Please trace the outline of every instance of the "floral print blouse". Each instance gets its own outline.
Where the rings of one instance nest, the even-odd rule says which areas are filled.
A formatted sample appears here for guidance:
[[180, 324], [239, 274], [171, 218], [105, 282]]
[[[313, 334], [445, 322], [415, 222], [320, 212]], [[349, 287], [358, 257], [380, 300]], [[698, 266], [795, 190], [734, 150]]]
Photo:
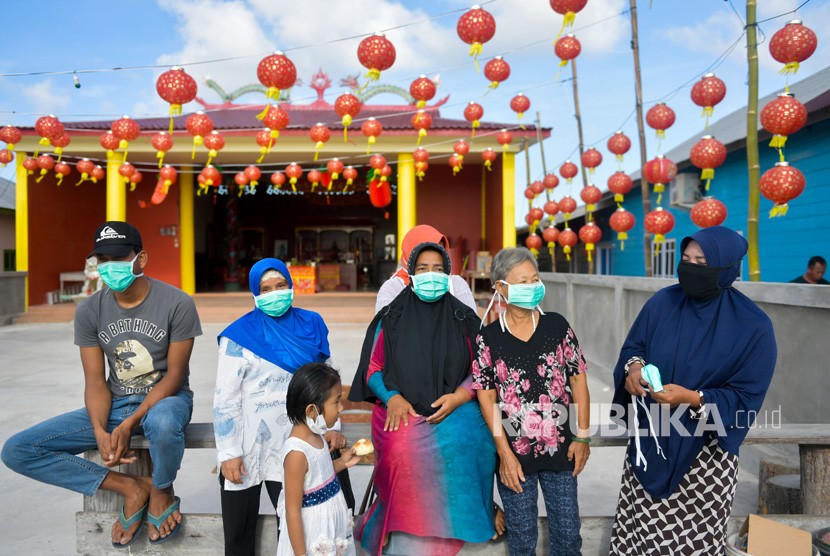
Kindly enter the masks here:
[[542, 470], [573, 470], [573, 462], [568, 461], [567, 452], [576, 427], [576, 411], [569, 412], [572, 399], [570, 377], [587, 371], [587, 365], [576, 337], [565, 318], [555, 313], [548, 313], [539, 317], [536, 330], [527, 342], [515, 337], [495, 321], [483, 329], [477, 338], [477, 356], [472, 365], [473, 390], [496, 390], [501, 412], [502, 424], [510, 445], [526, 473]]

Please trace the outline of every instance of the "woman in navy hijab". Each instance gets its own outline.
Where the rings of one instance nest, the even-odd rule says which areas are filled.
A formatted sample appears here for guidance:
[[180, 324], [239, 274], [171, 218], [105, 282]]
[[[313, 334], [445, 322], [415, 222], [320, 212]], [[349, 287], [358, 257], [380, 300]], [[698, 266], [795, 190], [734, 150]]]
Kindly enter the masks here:
[[[738, 450], [764, 400], [776, 362], [776, 345], [771, 321], [750, 299], [732, 287], [747, 249], [747, 241], [729, 228], [714, 226], [697, 232], [681, 242], [682, 261], [677, 268], [679, 284], [659, 290], [645, 305], [629, 331], [614, 372], [615, 390], [614, 403], [627, 407], [626, 423], [634, 426], [624, 465], [621, 490], [612, 536], [611, 555], [673, 555], [677, 554], [722, 555], [727, 522], [737, 482]], [[658, 368], [662, 391], [654, 379], [649, 383], [647, 364]], [[673, 419], [664, 418], [670, 411]]]

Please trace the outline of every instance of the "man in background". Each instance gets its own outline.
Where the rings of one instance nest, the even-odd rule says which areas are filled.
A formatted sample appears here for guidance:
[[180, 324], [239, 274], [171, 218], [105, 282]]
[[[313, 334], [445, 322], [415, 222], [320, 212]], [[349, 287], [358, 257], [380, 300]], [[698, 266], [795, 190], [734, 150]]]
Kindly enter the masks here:
[[830, 282], [823, 278], [827, 264], [825, 259], [820, 256], [814, 256], [809, 259], [806, 272], [802, 275], [790, 281], [790, 283], [809, 284], [826, 285], [830, 285]]

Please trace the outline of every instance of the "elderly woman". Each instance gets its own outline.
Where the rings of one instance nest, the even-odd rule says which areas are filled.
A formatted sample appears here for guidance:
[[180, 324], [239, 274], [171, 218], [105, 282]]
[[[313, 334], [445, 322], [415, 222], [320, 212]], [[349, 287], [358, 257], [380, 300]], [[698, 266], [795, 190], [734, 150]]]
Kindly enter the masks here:
[[264, 481], [272, 504], [276, 507], [281, 487], [281, 471], [277, 455], [292, 428], [286, 413], [286, 397], [288, 385], [295, 371], [308, 362], [323, 362], [329, 358], [328, 330], [319, 314], [292, 306], [293, 294], [292, 279], [285, 264], [278, 259], [266, 258], [253, 265], [249, 274], [249, 284], [256, 308], [228, 326], [219, 336], [219, 356], [214, 406], [214, 428], [220, 466], [221, 501], [226, 555], [254, 555], [261, 486]]
[[[772, 376], [776, 359], [776, 345], [770, 320], [750, 299], [732, 287], [747, 249], [747, 241], [729, 228], [717, 226], [701, 230], [681, 241], [682, 260], [677, 269], [679, 284], [659, 290], [645, 305], [629, 331], [614, 372], [615, 390], [614, 403], [629, 407], [636, 436], [629, 444], [612, 538], [611, 555], [669, 555], [680, 554], [719, 555], [723, 553], [726, 527], [737, 482], [738, 449], [752, 424], [750, 416], [760, 409]], [[670, 423], [650, 423], [649, 410], [657, 403], [673, 414]], [[643, 368], [647, 363], [657, 368], [662, 386]], [[650, 433], [650, 424], [662, 434], [658, 437]], [[655, 407], [654, 415], [663, 413]]]
[[550, 555], [581, 555], [580, 520], [577, 499], [577, 476], [583, 469], [589, 456], [589, 394], [585, 372], [587, 367], [575, 334], [564, 317], [555, 313], [543, 313], [538, 306], [545, 294], [545, 286], [540, 280], [536, 260], [526, 247], [503, 249], [494, 258], [490, 271], [495, 293], [506, 301], [506, 311], [495, 321], [483, 329], [477, 338], [477, 359], [473, 362], [472, 375], [482, 413], [491, 430], [499, 459], [499, 492], [503, 502], [507, 528], [507, 542], [510, 556], [536, 555], [538, 506], [538, 490], [541, 485], [548, 517]]
[[493, 442], [473, 398], [471, 384], [472, 342], [480, 323], [476, 313], [448, 293], [450, 261], [443, 247], [435, 243], [423, 243], [413, 248], [407, 266], [411, 284], [376, 316], [368, 328], [359, 367], [349, 395], [351, 401], [373, 401], [372, 434], [376, 451], [375, 486], [379, 497], [357, 523], [355, 537], [371, 555], [379, 555], [388, 542], [390, 553], [416, 555], [454, 555], [467, 542], [484, 542], [493, 537], [492, 486], [495, 463]]

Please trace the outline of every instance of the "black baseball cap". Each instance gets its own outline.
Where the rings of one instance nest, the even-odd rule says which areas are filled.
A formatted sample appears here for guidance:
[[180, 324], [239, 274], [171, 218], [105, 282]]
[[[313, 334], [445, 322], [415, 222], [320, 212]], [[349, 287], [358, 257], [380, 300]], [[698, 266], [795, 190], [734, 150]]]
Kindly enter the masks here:
[[119, 221], [107, 221], [98, 227], [95, 232], [93, 239], [93, 249], [87, 257], [92, 257], [98, 255], [106, 255], [119, 258], [128, 255], [131, 251], [137, 253], [141, 251], [143, 247], [142, 239], [138, 230], [133, 226], [125, 222]]

